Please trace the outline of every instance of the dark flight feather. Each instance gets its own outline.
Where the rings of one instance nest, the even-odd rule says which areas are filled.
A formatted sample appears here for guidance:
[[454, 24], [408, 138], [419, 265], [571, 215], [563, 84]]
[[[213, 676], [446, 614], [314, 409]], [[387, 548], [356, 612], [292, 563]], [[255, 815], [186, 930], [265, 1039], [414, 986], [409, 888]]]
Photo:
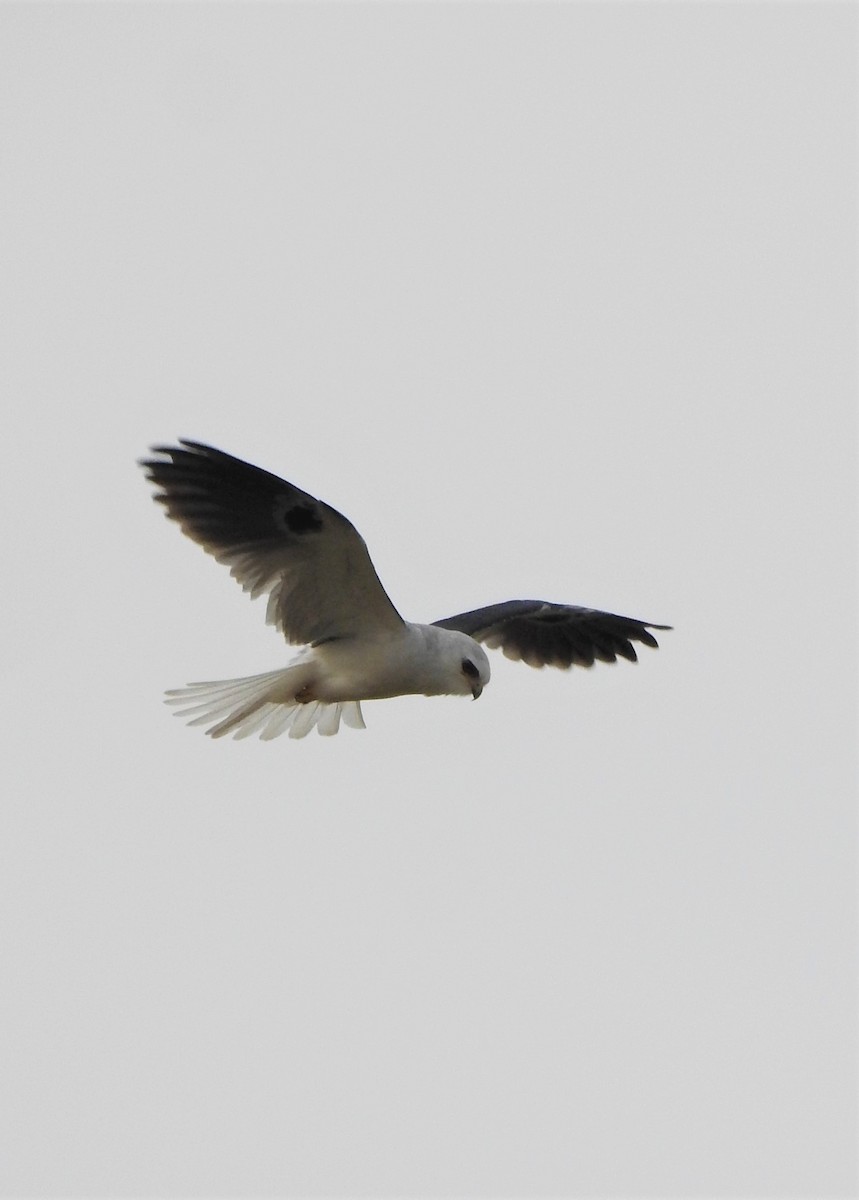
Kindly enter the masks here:
[[564, 669], [574, 666], [591, 667], [595, 661], [614, 662], [619, 656], [636, 663], [637, 657], [633, 641], [655, 648], [659, 645], [649, 629], [667, 630], [672, 627], [591, 609], [536, 600], [514, 600], [458, 614], [435, 622], [438, 627], [461, 631], [492, 648], [501, 648], [507, 657], [538, 667], [549, 665]]

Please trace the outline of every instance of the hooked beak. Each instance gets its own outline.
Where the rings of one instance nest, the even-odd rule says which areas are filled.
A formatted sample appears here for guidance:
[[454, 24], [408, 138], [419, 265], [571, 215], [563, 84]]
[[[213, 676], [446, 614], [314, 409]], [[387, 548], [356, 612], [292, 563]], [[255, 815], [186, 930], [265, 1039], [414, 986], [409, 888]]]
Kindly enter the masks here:
[[472, 691], [473, 700], [477, 699], [481, 696], [483, 689], [482, 685], [478, 682], [476, 682], [471, 689]]

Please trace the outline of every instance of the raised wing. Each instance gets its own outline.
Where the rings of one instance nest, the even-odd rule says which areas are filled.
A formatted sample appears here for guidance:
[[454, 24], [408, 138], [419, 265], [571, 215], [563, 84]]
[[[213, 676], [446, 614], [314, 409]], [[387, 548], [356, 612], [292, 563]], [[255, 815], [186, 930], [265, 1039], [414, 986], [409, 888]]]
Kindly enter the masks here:
[[160, 457], [140, 462], [158, 490], [154, 498], [165, 506], [168, 517], [178, 522], [185, 533], [226, 566], [252, 598], [268, 591], [267, 621], [277, 626], [290, 643], [312, 644], [332, 639], [401, 628], [403, 622], [380, 583], [362, 538], [344, 515], [274, 475], [209, 446], [182, 439], [179, 446], [155, 446], [151, 451]]
[[434, 623], [440, 627], [464, 632], [490, 648], [501, 648], [507, 658], [523, 661], [534, 667], [553, 666], [565, 669], [575, 665], [589, 667], [596, 661], [613, 662], [620, 656], [634, 662], [638, 660], [632, 642], [636, 641], [655, 648], [659, 645], [649, 629], [666, 630], [672, 628], [596, 610], [535, 600], [514, 600], [455, 615]]

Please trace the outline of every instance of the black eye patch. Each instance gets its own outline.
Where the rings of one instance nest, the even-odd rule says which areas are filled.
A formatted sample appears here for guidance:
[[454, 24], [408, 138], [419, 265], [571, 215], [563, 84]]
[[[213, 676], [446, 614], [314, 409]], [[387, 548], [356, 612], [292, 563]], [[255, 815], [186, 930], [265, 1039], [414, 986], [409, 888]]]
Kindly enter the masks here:
[[479, 670], [471, 660], [467, 659], [463, 659], [462, 664], [462, 670], [464, 674], [470, 678], [475, 679], [479, 679]]

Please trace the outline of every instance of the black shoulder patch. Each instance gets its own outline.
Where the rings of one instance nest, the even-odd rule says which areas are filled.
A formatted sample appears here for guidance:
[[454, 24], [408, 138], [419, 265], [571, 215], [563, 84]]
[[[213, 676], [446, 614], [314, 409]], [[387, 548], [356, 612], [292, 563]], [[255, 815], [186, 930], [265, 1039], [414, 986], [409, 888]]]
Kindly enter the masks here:
[[290, 508], [286, 508], [279, 514], [286, 528], [291, 532], [298, 535], [320, 531], [322, 527], [322, 520], [314, 506], [300, 503]]

